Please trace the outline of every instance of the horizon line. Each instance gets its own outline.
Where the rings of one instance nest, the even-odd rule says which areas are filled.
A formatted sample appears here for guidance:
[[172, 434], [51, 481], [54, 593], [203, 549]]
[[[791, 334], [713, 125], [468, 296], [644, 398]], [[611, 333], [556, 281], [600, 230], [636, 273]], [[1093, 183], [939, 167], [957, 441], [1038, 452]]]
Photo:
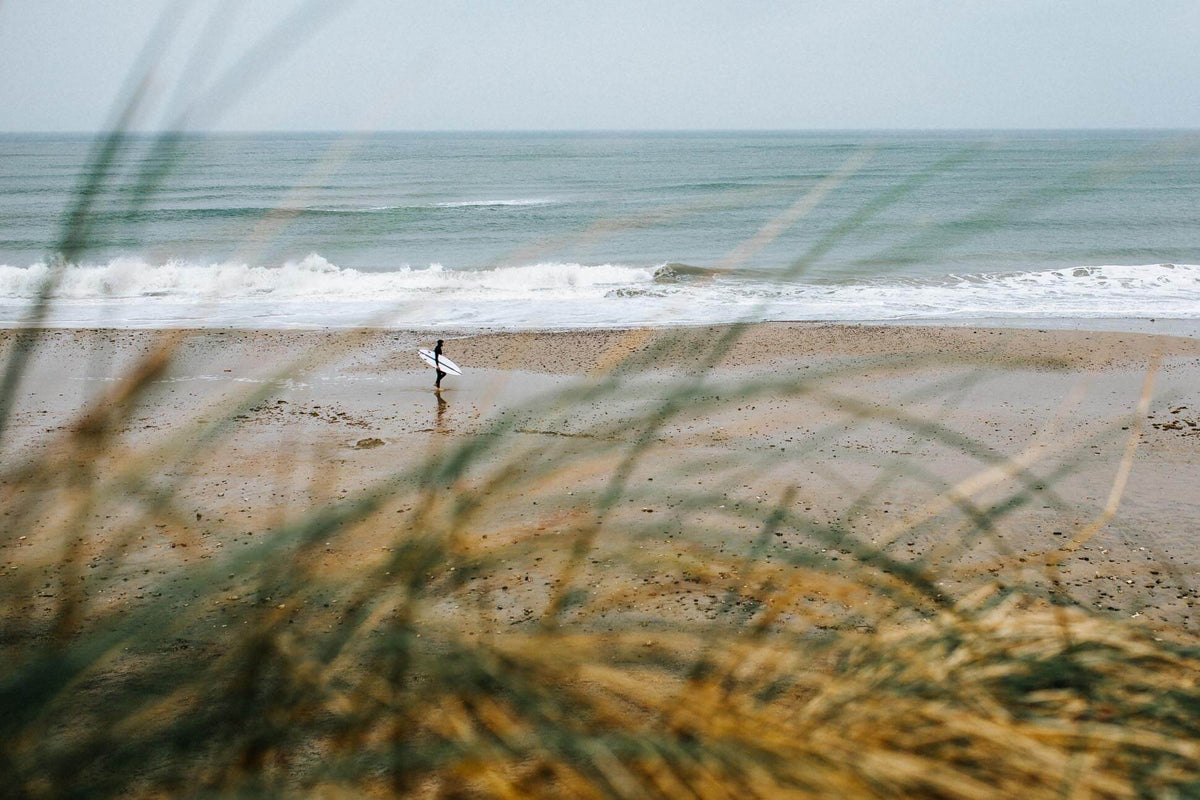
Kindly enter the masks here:
[[340, 135], [348, 136], [456, 134], [817, 134], [958, 133], [1063, 133], [1114, 132], [1200, 133], [1200, 126], [1184, 127], [1150, 126], [1138, 127], [1106, 126], [1076, 127], [895, 127], [844, 128], [826, 127], [798, 128], [492, 128], [339, 129], [325, 128], [301, 129], [191, 129], [149, 128], [120, 131], [113, 129], [22, 129], [0, 130], [0, 136], [107, 136], [119, 132], [137, 136], [182, 135]]

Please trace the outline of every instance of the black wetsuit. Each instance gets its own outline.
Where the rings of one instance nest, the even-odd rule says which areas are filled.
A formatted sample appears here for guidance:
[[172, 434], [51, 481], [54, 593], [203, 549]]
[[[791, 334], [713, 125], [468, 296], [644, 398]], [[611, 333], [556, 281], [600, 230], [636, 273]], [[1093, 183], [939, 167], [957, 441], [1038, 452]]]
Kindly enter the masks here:
[[442, 349], [441, 343], [438, 343], [434, 349], [435, 370], [436, 370], [435, 388], [440, 389], [440, 382], [448, 374], [440, 369], [440, 357]]

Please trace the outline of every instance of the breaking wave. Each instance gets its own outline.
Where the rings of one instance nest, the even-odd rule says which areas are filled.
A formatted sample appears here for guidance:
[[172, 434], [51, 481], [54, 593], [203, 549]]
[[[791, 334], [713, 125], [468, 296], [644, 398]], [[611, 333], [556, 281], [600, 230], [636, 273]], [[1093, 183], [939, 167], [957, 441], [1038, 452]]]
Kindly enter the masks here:
[[[889, 277], [843, 281], [776, 281], [763, 272], [748, 273], [670, 263], [648, 266], [551, 262], [477, 270], [454, 270], [438, 264], [377, 272], [342, 268], [316, 254], [278, 266], [177, 261], [152, 264], [138, 258], [117, 258], [105, 263], [64, 268], [55, 289], [54, 324], [82, 324], [93, 317], [79, 310], [102, 308], [111, 324], [176, 324], [183, 318], [198, 325], [353, 324], [355, 315], [388, 314], [386, 324], [448, 324], [519, 327], [706, 323], [748, 319], [855, 321], [919, 319], [1051, 318], [1148, 318], [1200, 319], [1200, 265], [1091, 266], [1037, 271], [942, 276], [935, 278]], [[51, 273], [46, 263], [22, 267], [0, 265], [0, 322], [13, 325]], [[180, 309], [204, 305], [207, 316], [185, 313]]]
[[[62, 300], [92, 300], [145, 298], [263, 300], [271, 298], [329, 300], [407, 300], [417, 293], [474, 293], [496, 298], [500, 292], [508, 298], [551, 292], [574, 292], [607, 288], [652, 281], [655, 269], [612, 265], [585, 265], [569, 263], [549, 263], [478, 270], [449, 270], [438, 264], [416, 269], [408, 267], [378, 272], [341, 268], [315, 253], [302, 260], [277, 267], [253, 266], [236, 262], [205, 264], [174, 260], [155, 265], [136, 258], [116, 258], [103, 265], [71, 266], [64, 270], [54, 295]], [[49, 266], [40, 263], [24, 268], [0, 265], [0, 298], [34, 298], [49, 273]]]

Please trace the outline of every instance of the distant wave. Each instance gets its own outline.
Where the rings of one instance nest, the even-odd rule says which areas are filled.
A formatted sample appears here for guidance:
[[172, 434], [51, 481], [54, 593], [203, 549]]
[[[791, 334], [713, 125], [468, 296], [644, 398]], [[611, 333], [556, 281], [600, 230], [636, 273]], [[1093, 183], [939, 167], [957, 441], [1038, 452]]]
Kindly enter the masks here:
[[336, 215], [375, 214], [391, 212], [417, 212], [436, 213], [456, 209], [517, 208], [555, 205], [562, 201], [536, 198], [522, 199], [491, 199], [370, 205], [335, 204], [325, 205], [240, 206], [236, 205], [185, 207], [167, 207], [133, 213], [123, 212], [101, 213], [102, 217], [112, 216], [128, 221], [150, 222], [167, 220], [236, 219], [286, 215]]
[[469, 208], [542, 206], [557, 204], [556, 200], [531, 198], [525, 199], [468, 200], [403, 204], [360, 207], [332, 206], [298, 207], [290, 210], [306, 212], [348, 213], [365, 213], [404, 210]]
[[[115, 325], [125, 313], [140, 324], [169, 323], [188, 306], [230, 309], [203, 324], [234, 324], [243, 318], [267, 325], [277, 318], [291, 324], [322, 324], [332, 319], [350, 324], [354, 314], [372, 314], [416, 303], [422, 310], [407, 317], [400, 311], [388, 319], [398, 325], [431, 318], [460, 325], [561, 326], [724, 322], [739, 319], [798, 319], [840, 321], [1000, 318], [1145, 318], [1200, 319], [1200, 266], [1167, 264], [1092, 266], [1038, 271], [983, 273], [924, 278], [886, 277], [841, 281], [772, 281], [765, 272], [739, 272], [673, 263], [648, 266], [551, 262], [476, 270], [455, 270], [436, 264], [378, 272], [341, 268], [315, 253], [303, 259], [278, 266], [178, 261], [151, 263], [138, 258], [117, 258], [103, 264], [72, 266], [64, 271], [54, 293], [61, 323], [85, 318], [71, 309], [108, 309]], [[23, 267], [0, 265], [0, 322], [11, 322], [37, 293], [50, 271], [44, 263]]]
[[483, 208], [494, 207], [529, 207], [553, 205], [559, 202], [551, 199], [530, 198], [528, 199], [490, 199], [413, 203], [363, 206], [336, 205], [283, 207], [279, 209], [257, 209], [257, 211], [278, 213], [279, 211], [295, 213], [316, 214], [327, 213], [336, 214], [378, 213], [391, 211]]
[[399, 210], [407, 208], [419, 208], [424, 206], [384, 205], [377, 206], [354, 207], [340, 206], [322, 206], [283, 208], [284, 211], [289, 211], [305, 213], [357, 214], [362, 213], [374, 213]]
[[547, 199], [502, 199], [498, 200], [473, 200], [442, 202], [432, 204], [432, 206], [440, 208], [483, 207], [496, 206], [538, 206], [551, 204], [555, 202]]

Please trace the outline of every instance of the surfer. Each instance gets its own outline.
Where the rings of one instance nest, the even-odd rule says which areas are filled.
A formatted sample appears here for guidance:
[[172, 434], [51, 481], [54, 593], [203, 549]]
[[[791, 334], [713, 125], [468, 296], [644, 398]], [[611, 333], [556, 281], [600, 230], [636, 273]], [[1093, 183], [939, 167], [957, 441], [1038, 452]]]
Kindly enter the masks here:
[[463, 374], [462, 369], [449, 358], [444, 355], [443, 350], [444, 341], [439, 339], [434, 349], [418, 348], [417, 355], [427, 365], [434, 368], [436, 372], [435, 383], [435, 392], [440, 392], [442, 379], [450, 375], [459, 376]]
[[434, 351], [434, 364], [436, 373], [435, 384], [435, 391], [440, 392], [441, 388], [440, 384], [442, 380], [448, 373], [442, 371], [440, 363], [440, 357], [442, 352], [443, 340], [438, 339]]

